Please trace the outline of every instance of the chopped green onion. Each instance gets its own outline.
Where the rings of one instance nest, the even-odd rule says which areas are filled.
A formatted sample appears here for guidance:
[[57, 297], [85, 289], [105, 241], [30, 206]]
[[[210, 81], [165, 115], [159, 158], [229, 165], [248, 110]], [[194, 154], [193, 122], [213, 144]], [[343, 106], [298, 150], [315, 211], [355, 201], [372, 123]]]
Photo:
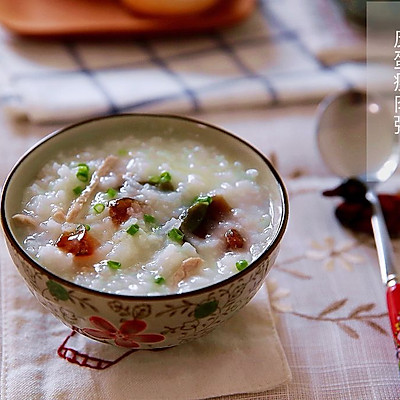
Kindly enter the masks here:
[[161, 276], [157, 276], [156, 278], [155, 276], [154, 282], [159, 285], [164, 284], [165, 282], [165, 278], [164, 278]]
[[116, 270], [120, 268], [121, 268], [121, 263], [116, 261], [112, 261], [110, 260], [106, 262], [108, 263], [107, 264], [110, 269], [112, 269]]
[[84, 173], [82, 173], [78, 171], [76, 175], [76, 176], [80, 181], [84, 182], [88, 182], [89, 178], [88, 174]]
[[120, 149], [119, 151], [118, 149], [118, 155], [123, 156], [129, 155], [128, 154], [128, 150], [124, 149]]
[[160, 177], [158, 176], [151, 176], [148, 181], [151, 184], [155, 184], [153, 185], [160, 183]]
[[82, 229], [80, 228], [84, 228], [86, 231], [90, 231], [91, 228], [90, 225], [86, 224], [80, 224], [77, 226], [77, 230]]
[[106, 192], [107, 196], [110, 198], [114, 198], [118, 192], [117, 191], [117, 190], [113, 188], [109, 188]]
[[168, 236], [171, 240], [176, 242], [180, 244], [184, 243], [183, 242], [184, 235], [182, 231], [181, 231], [177, 228], [173, 228], [168, 232]]
[[246, 260], [241, 260], [237, 262], [236, 263], [236, 267], [238, 271], [241, 271], [248, 267], [249, 264], [248, 263]]
[[85, 163], [80, 163], [79, 162], [78, 167], [83, 169], [84, 171], [85, 169], [88, 173], [89, 169], [89, 166]]
[[139, 231], [139, 226], [136, 224], [131, 225], [126, 231], [129, 234], [133, 236], [134, 235]]
[[98, 203], [94, 205], [93, 208], [96, 213], [99, 214], [104, 211], [105, 207], [105, 205], [101, 203]]
[[84, 189], [80, 186], [75, 186], [77, 187], [73, 188], [73, 193], [76, 195], [80, 195]]
[[170, 173], [166, 171], [165, 171], [163, 172], [162, 172], [159, 178], [159, 183], [165, 183], [170, 182], [172, 178]]
[[146, 223], [154, 224], [156, 221], [155, 217], [149, 214], [144, 214], [143, 218]]
[[172, 177], [170, 173], [166, 171], [164, 171], [158, 176], [151, 176], [148, 181], [150, 184], [154, 184], [155, 185], [160, 184], [167, 183], [171, 181]]
[[194, 203], [200, 203], [198, 202], [208, 203], [206, 204], [210, 205], [212, 201], [212, 197], [210, 196], [205, 196], [201, 195], [199, 196], [195, 199]]
[[148, 184], [152, 186], [156, 186], [159, 190], [166, 192], [169, 192], [174, 191], [174, 187], [171, 182], [172, 178], [170, 173], [166, 171], [163, 171], [159, 176], [155, 175], [149, 177], [147, 181], [139, 182], [142, 184]]
[[88, 182], [89, 180], [89, 168], [87, 164], [81, 163], [79, 164], [78, 165], [78, 172], [77, 170], [76, 176], [80, 181], [84, 182]]
[[146, 183], [155, 186], [162, 191], [168, 192], [170, 191], [174, 191], [174, 188], [171, 182], [172, 177], [170, 173], [166, 171], [164, 171], [158, 176], [154, 175], [149, 177], [147, 181], [143, 182], [144, 185]]

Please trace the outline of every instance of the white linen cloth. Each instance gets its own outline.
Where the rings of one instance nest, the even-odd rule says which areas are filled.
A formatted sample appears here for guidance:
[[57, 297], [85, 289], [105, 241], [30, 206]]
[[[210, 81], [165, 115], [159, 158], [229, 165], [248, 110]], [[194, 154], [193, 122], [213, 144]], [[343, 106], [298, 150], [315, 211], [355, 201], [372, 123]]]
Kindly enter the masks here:
[[63, 122], [94, 116], [120, 112], [167, 112], [180, 113], [262, 106], [270, 106], [294, 102], [316, 101], [328, 94], [340, 90], [365, 86], [365, 44], [362, 29], [349, 25], [335, 0], [264, 0], [258, 2], [256, 10], [249, 18], [236, 26], [186, 38], [99, 40], [63, 40], [53, 41], [15, 37], [2, 31], [0, 47], [0, 103], [12, 116], [28, 118], [32, 122]]
[[[5, 248], [4, 238], [0, 236], [1, 244], [0, 249], [3, 340], [1, 393], [2, 400], [102, 400], [131, 398], [137, 400], [179, 400], [198, 399], [230, 394], [259, 392], [274, 388], [290, 380], [291, 374], [272, 319], [266, 287], [262, 287], [250, 303], [229, 321], [209, 335], [194, 342], [161, 351], [143, 351], [133, 352], [117, 363], [101, 371], [71, 363], [57, 355], [57, 350], [71, 331], [34, 300], [14, 268]], [[128, 351], [92, 341], [76, 333], [64, 346], [105, 361], [114, 360]], [[72, 357], [73, 353], [67, 350], [66, 357]]]

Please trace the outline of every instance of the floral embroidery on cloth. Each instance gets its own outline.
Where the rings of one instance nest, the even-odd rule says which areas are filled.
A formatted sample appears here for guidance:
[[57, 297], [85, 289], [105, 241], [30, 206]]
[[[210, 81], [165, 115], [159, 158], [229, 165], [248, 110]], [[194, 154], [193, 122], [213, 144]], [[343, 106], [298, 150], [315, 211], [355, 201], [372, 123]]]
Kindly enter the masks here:
[[347, 241], [337, 244], [335, 243], [335, 239], [332, 237], [327, 237], [322, 244], [316, 241], [311, 241], [311, 246], [313, 249], [306, 252], [307, 258], [314, 260], [323, 260], [323, 266], [328, 270], [333, 270], [336, 262], [342, 265], [346, 270], [352, 270], [354, 264], [358, 264], [363, 262], [363, 257], [349, 253], [349, 251], [358, 246], [359, 244], [353, 241]]
[[129, 348], [139, 348], [141, 343], [157, 343], [162, 341], [166, 338], [161, 334], [145, 333], [141, 333], [146, 329], [147, 325], [145, 321], [137, 319], [122, 322], [118, 330], [112, 323], [98, 316], [93, 316], [88, 319], [95, 328], [85, 328], [81, 330], [88, 335], [98, 339], [110, 339], [114, 341], [116, 345]]

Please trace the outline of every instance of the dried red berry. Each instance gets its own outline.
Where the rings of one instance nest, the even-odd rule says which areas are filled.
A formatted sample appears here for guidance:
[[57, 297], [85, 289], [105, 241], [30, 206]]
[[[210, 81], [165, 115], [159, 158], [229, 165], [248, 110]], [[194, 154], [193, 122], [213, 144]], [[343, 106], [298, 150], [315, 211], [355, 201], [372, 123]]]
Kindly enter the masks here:
[[99, 246], [100, 245], [98, 241], [86, 231], [86, 230], [83, 226], [78, 228], [73, 232], [66, 232], [62, 234], [59, 238], [56, 243], [57, 247], [68, 253], [70, 253], [76, 256], [87, 256], [92, 255]]
[[232, 250], [243, 248], [245, 243], [245, 239], [243, 237], [236, 229], [232, 228], [231, 227], [224, 235], [227, 249]]
[[119, 225], [126, 221], [133, 215], [139, 215], [143, 213], [144, 203], [132, 198], [127, 197], [124, 198], [113, 200], [108, 203], [109, 207], [109, 214], [114, 224]]

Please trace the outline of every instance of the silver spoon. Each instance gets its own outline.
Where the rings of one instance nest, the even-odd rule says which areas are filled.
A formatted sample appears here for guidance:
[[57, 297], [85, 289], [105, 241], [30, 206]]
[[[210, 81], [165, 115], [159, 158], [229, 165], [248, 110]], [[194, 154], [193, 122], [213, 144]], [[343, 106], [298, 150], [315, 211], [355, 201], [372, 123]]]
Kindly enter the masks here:
[[362, 92], [354, 91], [350, 91], [327, 97], [320, 105], [317, 112], [317, 137], [319, 150], [323, 159], [332, 172], [343, 178], [356, 178], [364, 184], [366, 189], [366, 198], [372, 206], [372, 215], [371, 220], [377, 251], [382, 281], [387, 286], [387, 304], [397, 351], [398, 360], [400, 355], [400, 285], [397, 280], [397, 272], [395, 268], [393, 251], [379, 199], [376, 190], [376, 185], [387, 180], [395, 171], [399, 162], [399, 139], [394, 129], [393, 117], [388, 108], [382, 100]]

